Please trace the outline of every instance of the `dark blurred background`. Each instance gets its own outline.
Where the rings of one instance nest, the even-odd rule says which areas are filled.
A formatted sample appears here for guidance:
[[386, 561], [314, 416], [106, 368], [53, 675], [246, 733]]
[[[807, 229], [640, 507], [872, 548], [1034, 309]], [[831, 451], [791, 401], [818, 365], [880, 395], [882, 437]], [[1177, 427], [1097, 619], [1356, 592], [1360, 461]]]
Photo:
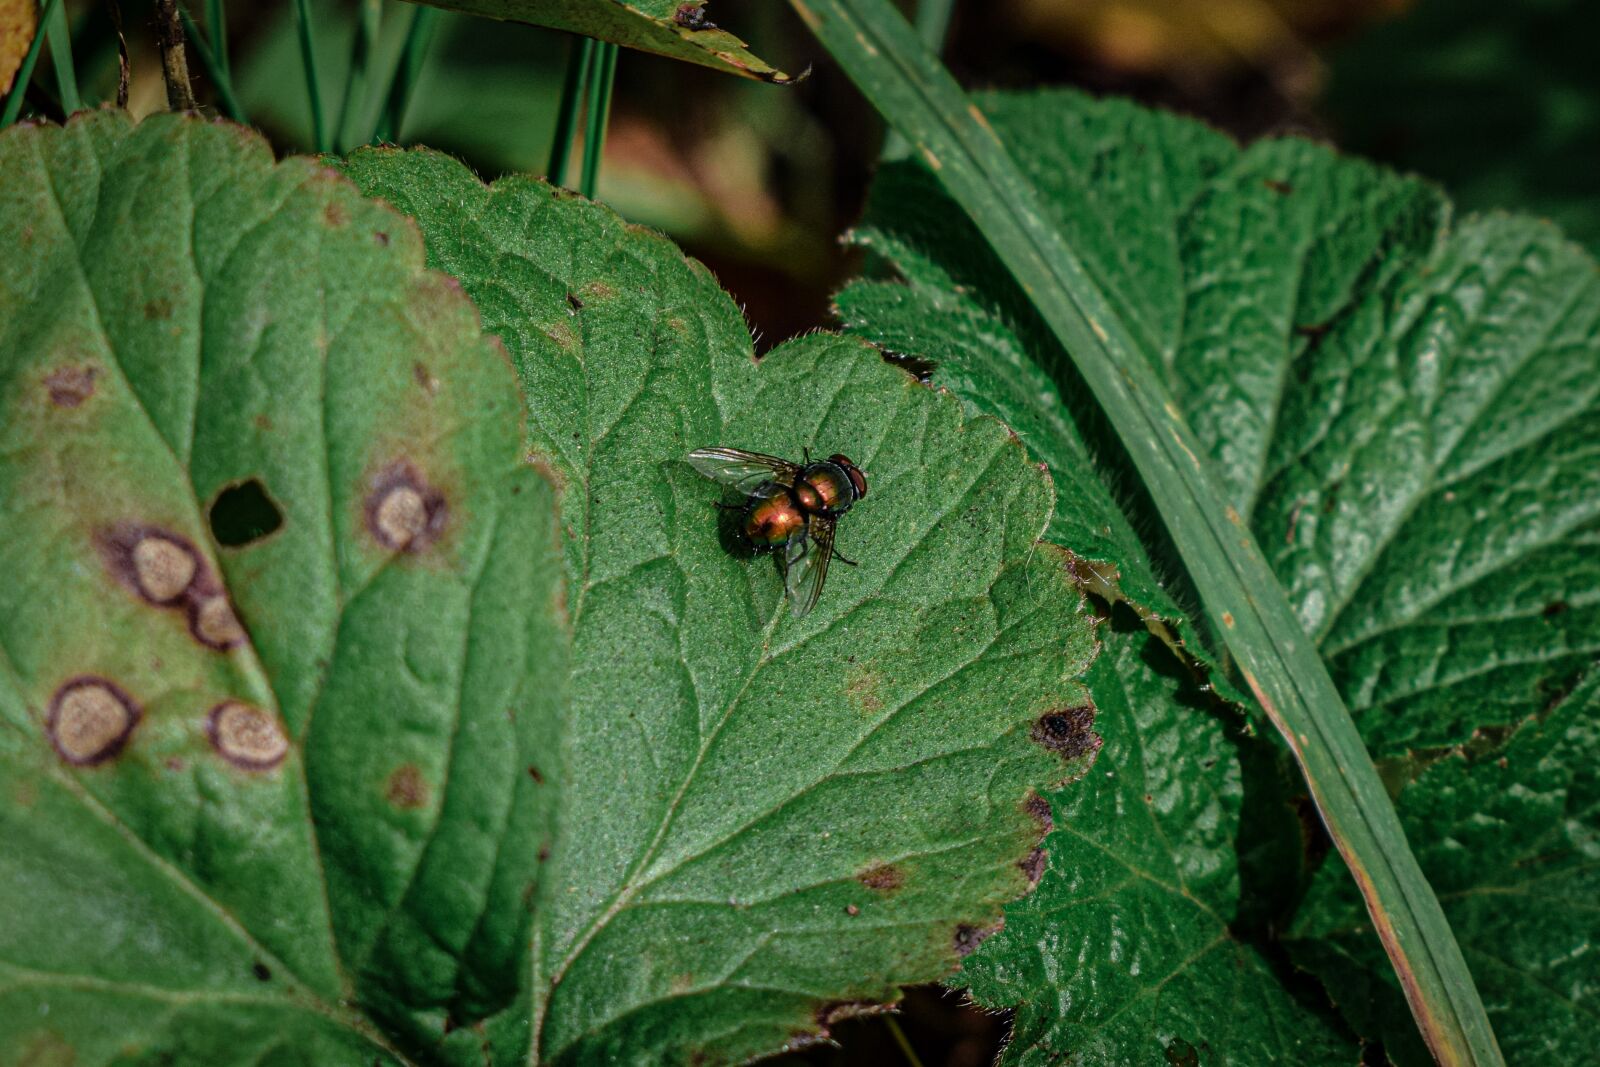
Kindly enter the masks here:
[[[956, 0], [944, 57], [964, 84], [978, 89], [1063, 85], [1120, 94], [1203, 118], [1242, 139], [1296, 132], [1438, 180], [1465, 211], [1504, 208], [1550, 217], [1591, 250], [1600, 250], [1600, 5], [1590, 0]], [[829, 295], [856, 267], [837, 239], [855, 220], [882, 148], [883, 127], [782, 0], [711, 0], [706, 13], [778, 68], [813, 73], [798, 86], [776, 88], [637, 53], [622, 54], [598, 196], [631, 220], [660, 228], [709, 265], [744, 308], [761, 350], [805, 330], [829, 325]], [[399, 140], [432, 145], [463, 158], [487, 179], [512, 171], [544, 173], [570, 39], [550, 31], [447, 15], [441, 19]], [[282, 153], [311, 149], [309, 114], [291, 4], [230, 3], [229, 49], [241, 104]], [[923, 988], [908, 995], [898, 1025], [925, 1067], [991, 1064], [1005, 1031], [1005, 1019], [965, 1008], [959, 993]], [[115, 96], [118, 51], [107, 2], [68, 0], [79, 76], [89, 104]], [[821, 1065], [914, 1063], [882, 1016], [838, 1024], [835, 1047], [814, 1048], [774, 1062]], [[314, 0], [322, 87], [329, 116], [338, 117], [354, 37], [355, 0]], [[166, 106], [147, 0], [121, 0], [132, 68], [130, 106], [139, 115]], [[384, 0], [376, 70], [393, 68], [410, 14], [398, 0]], [[27, 103], [46, 115], [53, 108], [47, 54]], [[351, 106], [350, 131], [371, 130], [378, 100]], [[214, 108], [215, 96], [198, 62], [190, 59], [200, 100]]]

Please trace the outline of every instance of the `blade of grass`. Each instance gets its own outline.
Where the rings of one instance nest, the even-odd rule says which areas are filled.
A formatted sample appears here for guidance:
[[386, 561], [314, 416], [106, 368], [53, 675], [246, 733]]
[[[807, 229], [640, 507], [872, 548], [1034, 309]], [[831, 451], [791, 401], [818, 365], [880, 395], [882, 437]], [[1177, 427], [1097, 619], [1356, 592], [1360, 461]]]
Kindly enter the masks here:
[[184, 6], [180, 5], [179, 12], [185, 32], [200, 59], [201, 64], [217, 93], [217, 97], [225, 113], [236, 122], [248, 125], [248, 119], [231, 84], [230, 74], [222, 64], [221, 58]]
[[310, 106], [314, 144], [317, 151], [323, 153], [332, 152], [332, 146], [323, 111], [314, 46], [314, 35], [309, 8], [309, 0], [295, 0], [296, 20], [304, 74]]
[[595, 198], [608, 121], [619, 48], [615, 43], [603, 43], [598, 46], [594, 63], [591, 68], [585, 131], [583, 162], [579, 192], [589, 199]]
[[368, 99], [368, 81], [373, 56], [381, 26], [382, 9], [380, 0], [360, 0], [356, 28], [339, 115], [333, 132], [340, 151], [347, 151], [355, 145], [351, 142], [350, 127], [358, 107], [363, 107]]
[[411, 17], [399, 62], [395, 68], [386, 95], [386, 101], [368, 143], [396, 142], [401, 135], [405, 116], [441, 12], [438, 8], [410, 6]]
[[226, 10], [224, 0], [207, 0], [206, 15], [206, 28], [211, 50], [214, 55], [217, 68], [224, 75], [232, 75], [227, 47]]
[[20, 114], [25, 95], [43, 46], [45, 35], [44, 28], [60, 4], [60, 0], [45, 0], [34, 37], [14, 78], [10, 93], [6, 96], [4, 108], [0, 113], [0, 129], [5, 129], [15, 122]]
[[597, 42], [589, 38], [581, 38], [574, 42], [575, 46], [569, 57], [558, 109], [557, 120], [546, 177], [553, 185], [564, 186], [577, 120], [593, 63]]
[[69, 115], [82, 109], [83, 105], [78, 91], [72, 52], [68, 17], [64, 4], [51, 5], [49, 13], [42, 19], [39, 24], [48, 40], [59, 96], [64, 112]]
[[1488, 1067], [1504, 1063], [1475, 986], [1441, 908], [1408, 846], [1388, 795], [1315, 647], [1305, 636], [1280, 586], [1241, 517], [1228, 505], [1200, 456], [1202, 450], [1156, 375], [1151, 341], [1133, 334], [1048, 218], [1033, 188], [1017, 169], [1002, 142], [933, 54], [887, 0], [790, 0], [813, 31], [888, 122], [904, 133], [952, 197], [967, 211], [1066, 348], [1139, 469], [1199, 590], [1208, 612], [1261, 706], [1294, 753], [1325, 823], [1356, 879], [1425, 1041], [1440, 1064]]
[[[936, 57], [942, 55], [954, 6], [954, 0], [917, 0], [915, 18], [915, 27], [918, 37]], [[881, 157], [887, 161], [901, 160], [910, 154], [910, 145], [897, 129], [891, 128], [885, 141]]]

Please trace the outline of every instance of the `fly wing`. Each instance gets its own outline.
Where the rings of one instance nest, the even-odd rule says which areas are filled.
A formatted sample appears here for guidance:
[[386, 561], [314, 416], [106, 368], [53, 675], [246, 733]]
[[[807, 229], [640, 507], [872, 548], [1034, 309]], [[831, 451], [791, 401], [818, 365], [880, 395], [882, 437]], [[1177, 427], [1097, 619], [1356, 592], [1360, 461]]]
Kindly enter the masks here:
[[748, 494], [764, 482], [774, 482], [791, 487], [802, 469], [797, 465], [774, 456], [723, 447], [709, 447], [695, 450], [688, 455], [688, 461], [696, 471], [713, 480]]
[[833, 550], [835, 519], [812, 514], [809, 519], [806, 532], [791, 539], [786, 556], [785, 583], [793, 614], [797, 618], [806, 615], [817, 603], [822, 592]]

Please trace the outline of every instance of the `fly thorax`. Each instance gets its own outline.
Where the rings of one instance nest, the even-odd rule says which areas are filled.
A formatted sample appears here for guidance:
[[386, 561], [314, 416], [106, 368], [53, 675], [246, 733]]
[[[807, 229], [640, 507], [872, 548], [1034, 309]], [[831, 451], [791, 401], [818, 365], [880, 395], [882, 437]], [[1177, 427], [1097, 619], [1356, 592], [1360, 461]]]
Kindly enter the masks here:
[[818, 462], [807, 467], [797, 485], [797, 497], [799, 486], [804, 485], [817, 498], [818, 504], [814, 507], [801, 497], [801, 504], [810, 511], [818, 511], [838, 515], [848, 510], [856, 498], [855, 487], [842, 467], [832, 462]]

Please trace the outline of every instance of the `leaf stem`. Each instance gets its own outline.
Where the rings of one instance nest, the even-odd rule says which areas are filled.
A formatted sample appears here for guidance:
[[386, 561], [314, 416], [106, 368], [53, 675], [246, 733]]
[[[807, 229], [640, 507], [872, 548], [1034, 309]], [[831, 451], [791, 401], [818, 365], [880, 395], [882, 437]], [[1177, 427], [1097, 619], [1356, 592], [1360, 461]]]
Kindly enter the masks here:
[[1062, 234], [992, 128], [888, 0], [790, 0], [807, 24], [884, 117], [906, 136], [953, 199], [967, 212], [1068, 352], [1130, 454], [1215, 625], [1265, 714], [1288, 742], [1330, 834], [1352, 872], [1428, 1047], [1440, 1064], [1499, 1067], [1503, 1060], [1466, 962], [1439, 904], [1406, 841], [1400, 822], [1342, 699], [1243, 518], [1229, 505], [1203, 459], [1203, 451], [1157, 374], [1158, 352], [1151, 339], [1134, 335]]
[[593, 60], [596, 42], [586, 37], [575, 42], [575, 50], [570, 53], [558, 108], [556, 124], [547, 171], [547, 179], [556, 186], [564, 186], [577, 120]]
[[412, 16], [400, 57], [386, 95], [386, 101], [368, 143], [396, 142], [401, 135], [405, 116], [441, 13], [439, 9], [427, 6], [411, 7]]
[[23, 102], [45, 39], [44, 27], [60, 4], [60, 0], [45, 0], [33, 39], [17, 71], [10, 91], [6, 96], [4, 109], [0, 113], [0, 129], [5, 129], [15, 122], [20, 113]]
[[48, 13], [39, 22], [39, 36], [47, 36], [62, 109], [69, 116], [84, 107], [78, 91], [72, 52], [68, 16], [64, 4], [50, 5]]
[[579, 192], [587, 198], [594, 200], [608, 124], [619, 46], [608, 42], [598, 46], [594, 65], [591, 69], [586, 120], [583, 162]]
[[296, 20], [304, 74], [310, 107], [314, 145], [317, 151], [325, 153], [333, 151], [324, 116], [314, 46], [314, 35], [309, 8], [309, 0], [295, 0]]

